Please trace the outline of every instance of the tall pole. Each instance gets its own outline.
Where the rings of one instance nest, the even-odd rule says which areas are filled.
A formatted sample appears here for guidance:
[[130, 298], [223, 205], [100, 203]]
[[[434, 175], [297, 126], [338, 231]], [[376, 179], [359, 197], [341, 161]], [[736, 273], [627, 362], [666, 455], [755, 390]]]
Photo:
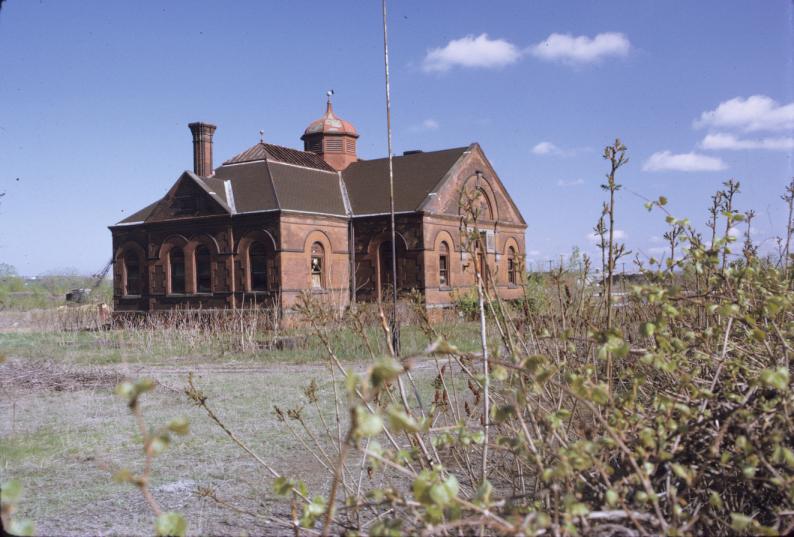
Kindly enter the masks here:
[[392, 285], [392, 318], [391, 322], [393, 350], [399, 354], [399, 328], [397, 318], [397, 272], [394, 197], [392, 137], [390, 114], [390, 87], [389, 64], [387, 18], [387, 11], [386, 0], [382, 0], [383, 33], [384, 41], [384, 56], [385, 78], [386, 102], [387, 141], [388, 147], [389, 193], [391, 236]]

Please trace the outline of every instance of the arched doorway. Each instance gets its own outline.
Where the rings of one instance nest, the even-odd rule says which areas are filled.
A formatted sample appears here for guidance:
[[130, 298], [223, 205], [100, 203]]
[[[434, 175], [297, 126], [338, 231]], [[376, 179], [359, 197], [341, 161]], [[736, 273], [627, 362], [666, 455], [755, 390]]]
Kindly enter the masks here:
[[[392, 273], [393, 268], [392, 259], [392, 244], [391, 240], [385, 240], [378, 246], [378, 300], [388, 300], [391, 295], [393, 282], [394, 281]], [[405, 252], [405, 247], [401, 240], [397, 240], [396, 245], [397, 290], [399, 292], [405, 288], [405, 272], [404, 268]]]

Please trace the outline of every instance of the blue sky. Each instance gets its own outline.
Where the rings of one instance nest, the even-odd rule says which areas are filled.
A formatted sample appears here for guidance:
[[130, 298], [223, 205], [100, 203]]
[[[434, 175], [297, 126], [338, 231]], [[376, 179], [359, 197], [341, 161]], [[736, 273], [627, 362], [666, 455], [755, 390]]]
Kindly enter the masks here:
[[[667, 195], [673, 212], [703, 225], [710, 194], [731, 176], [743, 183], [738, 207], [757, 210], [757, 238], [769, 249], [786, 224], [780, 194], [793, 173], [794, 131], [791, 1], [556, 2], [390, 1], [394, 152], [412, 149], [432, 150], [480, 142], [528, 222], [527, 250], [530, 261], [557, 259], [576, 245], [594, 252], [589, 236], [604, 197], [599, 188], [608, 165], [601, 157], [603, 147], [619, 135], [628, 147], [631, 160], [619, 177], [626, 188], [618, 198], [618, 225], [630, 250], [652, 256], [662, 246], [663, 218], [644, 211], [642, 198]], [[335, 111], [360, 130], [359, 155], [369, 159], [386, 155], [380, 2], [234, 1], [139, 2], [7, 0], [0, 12], [0, 193], [0, 259], [28, 275], [69, 268], [88, 273], [98, 270], [112, 254], [108, 226], [163, 195], [183, 170], [192, 167], [189, 121], [216, 122], [215, 164], [257, 142], [261, 128], [269, 142], [300, 148], [303, 128], [323, 112], [325, 90], [335, 89]]]

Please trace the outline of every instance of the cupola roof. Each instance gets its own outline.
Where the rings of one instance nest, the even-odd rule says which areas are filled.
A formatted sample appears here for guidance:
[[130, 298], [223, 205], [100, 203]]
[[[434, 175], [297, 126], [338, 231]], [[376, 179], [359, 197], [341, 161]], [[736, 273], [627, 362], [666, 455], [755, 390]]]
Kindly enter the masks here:
[[357, 138], [359, 135], [353, 125], [349, 122], [340, 118], [334, 114], [330, 95], [328, 98], [326, 111], [324, 115], [311, 123], [305, 130], [302, 139], [307, 136], [319, 134], [344, 135], [352, 136]]

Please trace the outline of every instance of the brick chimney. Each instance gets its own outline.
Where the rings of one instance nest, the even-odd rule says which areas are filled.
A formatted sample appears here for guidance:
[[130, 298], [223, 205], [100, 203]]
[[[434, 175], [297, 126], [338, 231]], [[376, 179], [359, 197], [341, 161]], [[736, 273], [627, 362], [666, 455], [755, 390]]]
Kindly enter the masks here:
[[188, 125], [191, 131], [193, 139], [193, 167], [195, 174], [204, 177], [211, 176], [214, 172], [213, 166], [212, 145], [212, 138], [217, 127], [211, 124], [202, 122], [195, 122]]

